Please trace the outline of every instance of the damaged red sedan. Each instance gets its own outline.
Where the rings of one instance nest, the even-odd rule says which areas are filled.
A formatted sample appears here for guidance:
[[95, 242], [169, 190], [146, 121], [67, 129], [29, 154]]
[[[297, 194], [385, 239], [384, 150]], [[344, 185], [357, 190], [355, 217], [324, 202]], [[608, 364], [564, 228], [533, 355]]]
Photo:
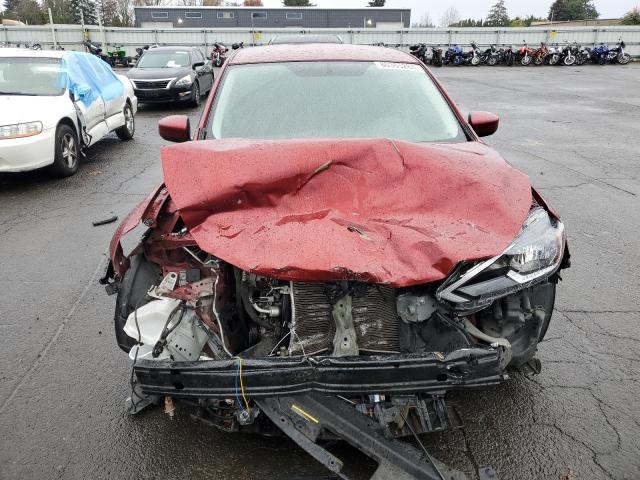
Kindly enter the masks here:
[[[539, 370], [534, 354], [550, 323], [560, 269], [570, 266], [563, 222], [532, 187], [527, 176], [512, 167], [479, 139], [497, 130], [499, 118], [486, 112], [472, 112], [465, 118], [426, 67], [412, 56], [396, 50], [376, 47], [319, 44], [302, 46], [280, 45], [242, 49], [223, 68], [194, 133], [186, 117], [172, 116], [160, 121], [160, 135], [179, 144], [161, 149], [164, 182], [121, 223], [110, 245], [111, 262], [104, 280], [110, 293], [117, 293], [115, 327], [118, 344], [133, 359], [131, 411], [162, 402], [170, 413], [179, 403], [194, 410], [200, 419], [223, 430], [274, 433], [279, 428], [330, 469], [339, 473], [343, 463], [316, 442], [323, 438], [343, 438], [380, 462], [380, 473], [402, 470], [410, 478], [441, 478], [444, 467], [388, 439], [442, 429], [455, 423], [442, 399], [446, 391], [499, 384], [511, 368]], [[127, 250], [124, 240], [142, 228], [144, 235]]]

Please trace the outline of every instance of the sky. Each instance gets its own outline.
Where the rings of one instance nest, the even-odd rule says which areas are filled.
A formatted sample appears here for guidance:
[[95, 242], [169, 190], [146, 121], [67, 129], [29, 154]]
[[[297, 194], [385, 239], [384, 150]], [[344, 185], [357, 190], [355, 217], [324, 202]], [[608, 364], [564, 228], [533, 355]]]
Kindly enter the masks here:
[[[476, 19], [485, 18], [491, 6], [496, 3], [496, 0], [405, 0], [387, 0], [386, 6], [393, 8], [411, 8], [412, 22], [418, 22], [425, 12], [428, 12], [432, 22], [437, 25], [443, 12], [452, 5], [459, 11], [462, 18], [472, 18]], [[552, 0], [506, 0], [505, 3], [510, 17], [532, 15], [540, 17], [547, 17]], [[619, 18], [636, 5], [640, 4], [640, 0], [595, 0], [595, 5], [602, 18]], [[368, 4], [368, 0], [312, 0], [319, 7], [362, 7]], [[282, 0], [263, 0], [264, 5], [268, 7], [277, 7], [282, 6]]]

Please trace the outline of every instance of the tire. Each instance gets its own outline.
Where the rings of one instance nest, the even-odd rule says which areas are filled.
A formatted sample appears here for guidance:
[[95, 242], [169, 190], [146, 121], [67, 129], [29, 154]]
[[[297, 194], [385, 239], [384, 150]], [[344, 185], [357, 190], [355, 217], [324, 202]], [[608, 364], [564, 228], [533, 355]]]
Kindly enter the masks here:
[[55, 152], [54, 162], [50, 167], [50, 172], [54, 175], [60, 177], [67, 177], [75, 174], [79, 167], [80, 153], [79, 142], [75, 130], [67, 124], [62, 124], [57, 127], [55, 138], [54, 152]]
[[571, 55], [564, 57], [563, 64], [566, 66], [572, 66], [576, 61], [576, 57], [572, 55]]
[[498, 63], [498, 59], [496, 57], [492, 56], [487, 61], [487, 65], [490, 66], [494, 66]]
[[630, 62], [631, 58], [631, 56], [630, 55], [625, 53], [626, 54], [619, 54], [617, 58], [618, 63], [624, 65], [628, 64]]
[[131, 107], [129, 103], [126, 103], [123, 110], [125, 121], [124, 125], [115, 130], [115, 132], [119, 139], [125, 141], [130, 140], [133, 138], [135, 131], [135, 118]]
[[544, 57], [540, 56], [537, 56], [533, 58], [533, 64], [537, 66], [539, 66], [543, 64], [544, 62]]
[[199, 83], [196, 81], [193, 88], [191, 98], [191, 105], [195, 107], [200, 107], [201, 95], [199, 84]]
[[605, 65], [607, 62], [607, 57], [603, 55], [602, 55], [598, 58], [598, 62], [596, 62], [600, 65]]
[[532, 61], [532, 57], [528, 55], [527, 55], [522, 58], [520, 63], [521, 63], [522, 66], [526, 66], [530, 65]]
[[475, 56], [471, 59], [471, 61], [470, 62], [472, 66], [476, 66], [479, 65], [480, 61], [479, 57]]

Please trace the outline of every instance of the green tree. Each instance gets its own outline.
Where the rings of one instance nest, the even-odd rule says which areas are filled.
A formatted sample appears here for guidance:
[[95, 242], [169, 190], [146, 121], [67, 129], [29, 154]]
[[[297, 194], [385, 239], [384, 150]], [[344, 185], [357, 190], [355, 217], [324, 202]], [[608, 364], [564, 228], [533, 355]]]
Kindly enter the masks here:
[[30, 25], [41, 25], [45, 23], [46, 17], [41, 6], [40, 6], [36, 0], [7, 0], [5, 3], [4, 17], [6, 18], [20, 21]]
[[592, 0], [555, 0], [551, 6], [549, 12], [549, 20], [565, 21], [574, 20], [591, 19], [598, 18], [599, 14], [594, 5]]
[[51, 8], [53, 19], [54, 24], [72, 24], [74, 18], [69, 0], [43, 0], [42, 6], [43, 10], [48, 17], [47, 9]]
[[283, 0], [283, 5], [285, 6], [300, 7], [313, 7], [317, 5], [310, 3], [310, 0]]
[[69, 4], [74, 24], [81, 24], [83, 19], [85, 25], [97, 25], [98, 21], [97, 17], [96, 6], [92, 0], [70, 0]]
[[373, 1], [369, 1], [368, 6], [371, 7], [384, 7], [386, 2], [386, 0], [371, 0]]
[[494, 5], [493, 5], [489, 12], [484, 25], [495, 27], [504, 27], [510, 25], [510, 21], [508, 13], [505, 4], [504, 0], [500, 0]]
[[640, 25], [640, 7], [636, 6], [626, 13], [622, 20], [622, 25]]

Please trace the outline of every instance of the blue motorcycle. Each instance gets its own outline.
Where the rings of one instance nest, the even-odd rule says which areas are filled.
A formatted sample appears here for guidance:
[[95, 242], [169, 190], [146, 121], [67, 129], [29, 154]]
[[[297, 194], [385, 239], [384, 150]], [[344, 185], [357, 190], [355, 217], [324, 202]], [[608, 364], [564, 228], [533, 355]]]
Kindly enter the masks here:
[[608, 57], [609, 53], [609, 48], [607, 44], [603, 43], [599, 45], [594, 47], [590, 52], [591, 56], [591, 61], [598, 64], [603, 65], [607, 62]]
[[455, 46], [449, 48], [445, 53], [443, 60], [444, 65], [452, 64], [455, 65], [459, 65], [462, 63], [463, 49], [457, 45], [453, 45]]

